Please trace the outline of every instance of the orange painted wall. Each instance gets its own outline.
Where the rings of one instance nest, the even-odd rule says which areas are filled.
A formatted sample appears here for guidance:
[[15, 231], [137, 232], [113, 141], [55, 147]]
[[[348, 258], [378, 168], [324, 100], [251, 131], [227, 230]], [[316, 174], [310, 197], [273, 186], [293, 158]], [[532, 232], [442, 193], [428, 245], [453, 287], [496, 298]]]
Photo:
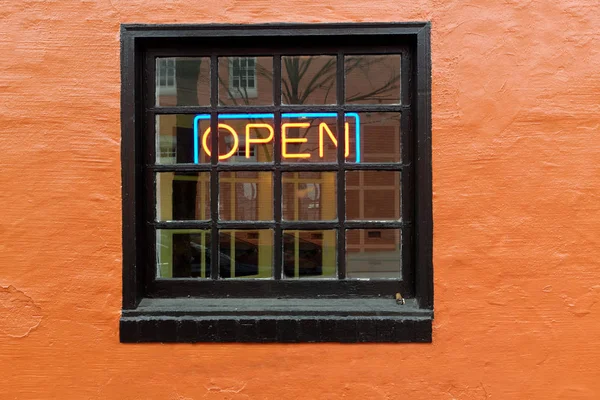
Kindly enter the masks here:
[[[0, 398], [5, 399], [454, 399], [600, 399], [600, 32], [600, 3], [596, 0], [516, 0], [408, 1], [225, 0], [200, 2], [144, 0], [50, 1], [5, 1], [0, 8], [0, 213]], [[432, 344], [170, 345], [123, 345], [117, 340], [121, 298], [120, 109], [119, 23], [203, 23], [404, 21], [432, 20], [435, 319]]]

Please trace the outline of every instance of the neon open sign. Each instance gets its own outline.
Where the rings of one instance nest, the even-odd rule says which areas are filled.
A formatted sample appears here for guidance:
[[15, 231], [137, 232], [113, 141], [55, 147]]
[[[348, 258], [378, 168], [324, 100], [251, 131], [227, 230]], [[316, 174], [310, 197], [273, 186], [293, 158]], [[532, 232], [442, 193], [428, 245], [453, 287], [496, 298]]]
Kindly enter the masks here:
[[[311, 157], [311, 153], [291, 151], [287, 145], [307, 143], [309, 139], [305, 137], [288, 137], [289, 130], [296, 128], [308, 128], [312, 125], [306, 119], [316, 118], [325, 119], [331, 119], [330, 123], [320, 122], [318, 126], [318, 138], [319, 158], [323, 158], [325, 142], [329, 139], [337, 148], [338, 142], [331, 128], [336, 126], [337, 113], [282, 113], [281, 117], [292, 121], [281, 124], [281, 133], [282, 159], [307, 159]], [[274, 138], [274, 129], [272, 124], [255, 121], [259, 120], [274, 120], [274, 114], [262, 113], [254, 114], [219, 114], [218, 128], [228, 132], [233, 137], [232, 148], [225, 154], [219, 154], [218, 160], [226, 160], [238, 152], [240, 141], [240, 134], [233, 127], [226, 123], [227, 120], [248, 120], [243, 133], [245, 140], [245, 157], [250, 158], [252, 146], [267, 144], [272, 142]], [[210, 114], [198, 114], [194, 120], [194, 163], [199, 163], [199, 148], [210, 158], [211, 152], [208, 144], [211, 131], [210, 127], [201, 132], [199, 128], [201, 120], [210, 120]], [[355, 154], [356, 163], [360, 163], [360, 119], [358, 113], [345, 113], [346, 118], [354, 118]], [[346, 120], [345, 125], [345, 157], [350, 156], [350, 125]], [[267, 137], [260, 137], [255, 134], [258, 129], [268, 132]]]

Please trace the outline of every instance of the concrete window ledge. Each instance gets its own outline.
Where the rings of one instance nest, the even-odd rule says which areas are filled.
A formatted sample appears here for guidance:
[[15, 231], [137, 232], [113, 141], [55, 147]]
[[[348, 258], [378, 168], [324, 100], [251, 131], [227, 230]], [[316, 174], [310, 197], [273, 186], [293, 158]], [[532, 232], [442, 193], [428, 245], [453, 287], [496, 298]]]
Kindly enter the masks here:
[[136, 309], [123, 311], [120, 323], [120, 338], [122, 343], [156, 342], [181, 342], [185, 343], [204, 342], [345, 342], [349, 343], [366, 342], [431, 342], [433, 311], [426, 309], [421, 309], [415, 300], [409, 300], [403, 305], [397, 305], [394, 299], [265, 299], [230, 298], [224, 299], [147, 299], [142, 300]]

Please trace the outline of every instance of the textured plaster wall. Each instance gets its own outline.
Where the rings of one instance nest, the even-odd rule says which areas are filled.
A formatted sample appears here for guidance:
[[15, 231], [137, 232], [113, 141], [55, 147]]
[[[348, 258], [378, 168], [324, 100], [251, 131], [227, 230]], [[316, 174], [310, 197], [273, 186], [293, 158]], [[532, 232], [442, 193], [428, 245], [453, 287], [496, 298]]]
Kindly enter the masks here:
[[[600, 399], [600, 35], [600, 4], [597, 0], [563, 1], [484, 0], [424, 1], [301, 0], [141, 1], [26, 1], [6, 0], [0, 4], [0, 213], [0, 399], [351, 399]], [[121, 302], [119, 64], [119, 23], [210, 23], [384, 21], [432, 20], [433, 124], [435, 319], [432, 345], [234, 345], [123, 345], [118, 342], [118, 321]]]

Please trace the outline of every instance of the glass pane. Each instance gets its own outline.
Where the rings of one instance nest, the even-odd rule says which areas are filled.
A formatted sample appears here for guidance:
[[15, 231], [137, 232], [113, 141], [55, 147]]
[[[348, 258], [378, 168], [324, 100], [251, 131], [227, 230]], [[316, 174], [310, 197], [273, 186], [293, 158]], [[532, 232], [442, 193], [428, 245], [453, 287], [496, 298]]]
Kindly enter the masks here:
[[207, 139], [206, 148], [202, 148], [201, 137], [201, 133], [206, 131], [210, 126], [210, 115], [178, 114], [164, 114], [156, 116], [155, 126], [156, 134], [156, 164], [163, 164], [190, 163], [210, 163], [210, 158], [206, 154], [206, 149], [210, 152], [210, 134]]
[[346, 216], [348, 220], [400, 220], [401, 178], [400, 172], [390, 171], [350, 171], [346, 173]]
[[336, 278], [337, 239], [335, 230], [309, 231], [299, 231], [287, 230], [283, 232], [283, 272], [285, 278], [310, 278], [314, 279], [325, 278]]
[[156, 245], [157, 263], [157, 278], [210, 278], [210, 230], [189, 230], [157, 229]]
[[174, 57], [170, 58], [156, 58], [156, 81], [155, 104], [158, 106], [202, 106], [210, 104], [210, 58], [206, 57]]
[[289, 162], [304, 163], [309, 162], [336, 162], [337, 158], [337, 146], [338, 142], [337, 127], [337, 113], [284, 113], [282, 116], [281, 138], [282, 146], [282, 162]]
[[219, 239], [219, 248], [220, 278], [272, 278], [273, 254], [273, 230], [225, 230], [220, 232]]
[[210, 173], [206, 172], [196, 173], [176, 172], [166, 172], [156, 174], [156, 215], [158, 221], [181, 220], [210, 220]]
[[348, 113], [346, 116], [346, 130], [349, 131], [349, 155], [346, 162], [401, 163], [400, 113], [372, 113], [362, 112], [360, 113]]
[[296, 221], [317, 220], [333, 220], [337, 218], [336, 179], [336, 172], [292, 172], [282, 174], [282, 184], [283, 202], [282, 209], [283, 219]]
[[401, 276], [401, 231], [396, 229], [354, 229], [346, 231], [346, 276], [350, 279], [373, 279], [390, 278], [399, 279]]
[[377, 104], [396, 104], [400, 103], [401, 84], [400, 76], [401, 66], [401, 57], [398, 53], [391, 55], [350, 55], [345, 57], [346, 87], [346, 103]]
[[282, 94], [282, 104], [336, 104], [336, 68], [337, 62], [335, 56], [285, 56], [281, 58], [282, 82], [281, 86]]
[[[256, 114], [219, 114], [219, 163], [250, 163], [273, 162], [273, 151], [274, 131], [272, 114], [254, 113]], [[210, 127], [206, 119], [206, 123], [199, 131], [200, 151], [200, 159], [210, 163], [211, 145]], [[196, 118], [210, 118], [207, 113]]]
[[273, 105], [273, 61], [272, 57], [219, 57], [219, 105]]
[[219, 217], [223, 220], [253, 221], [260, 220], [273, 220], [273, 195], [272, 172], [240, 171], [235, 172], [223, 172], [219, 174]]

